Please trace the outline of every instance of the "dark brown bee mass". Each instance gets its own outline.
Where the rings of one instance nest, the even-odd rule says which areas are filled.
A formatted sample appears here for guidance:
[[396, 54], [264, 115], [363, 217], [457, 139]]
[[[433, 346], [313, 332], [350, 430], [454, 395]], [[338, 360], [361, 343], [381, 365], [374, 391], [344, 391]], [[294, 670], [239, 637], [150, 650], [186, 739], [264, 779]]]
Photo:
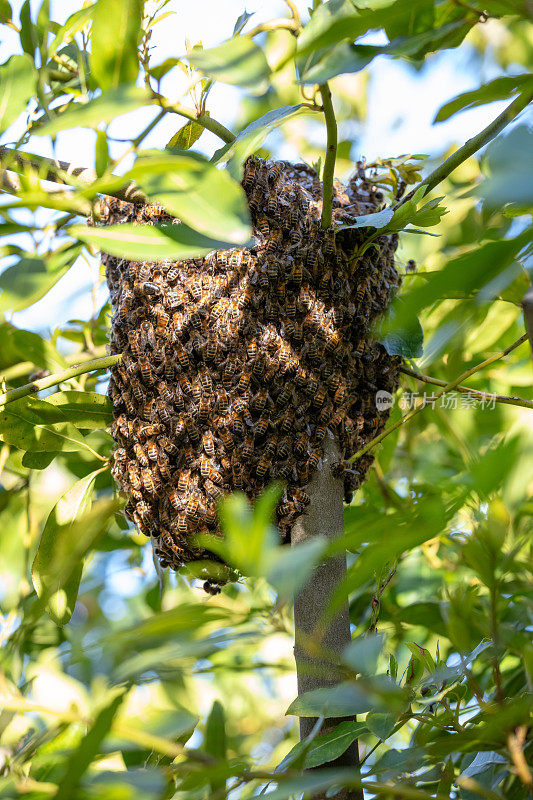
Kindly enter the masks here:
[[[109, 390], [115, 416], [112, 431], [116, 442], [113, 476], [129, 496], [126, 512], [142, 532], [152, 536], [162, 565], [175, 567], [207, 555], [191, 543], [191, 533], [217, 530], [216, 503], [227, 491], [242, 490], [252, 499], [271, 481], [279, 478], [287, 485], [278, 509], [278, 526], [286, 541], [292, 524], [310, 502], [305, 489], [314, 470], [320, 467], [325, 437], [334, 436], [343, 460], [332, 468], [343, 478], [347, 503], [364, 478], [373, 458], [369, 453], [351, 465], [347, 460], [382, 429], [389, 413], [376, 410], [376, 391], [397, 388], [399, 359], [389, 356], [382, 345], [369, 339], [370, 324], [385, 310], [400, 279], [394, 267], [395, 235], [383, 236], [359, 258], [356, 249], [369, 236], [368, 228], [333, 232], [336, 226], [377, 210], [380, 204], [373, 185], [361, 169], [346, 188], [336, 181], [332, 230], [321, 229], [321, 184], [310, 166], [248, 158], [242, 183], [248, 198], [255, 240], [253, 247], [212, 252], [205, 257], [165, 263], [135, 263], [103, 255], [114, 312], [109, 351], [123, 354], [122, 362], [113, 369]], [[110, 199], [103, 212], [103, 223], [132, 222], [177, 223], [160, 208]]]

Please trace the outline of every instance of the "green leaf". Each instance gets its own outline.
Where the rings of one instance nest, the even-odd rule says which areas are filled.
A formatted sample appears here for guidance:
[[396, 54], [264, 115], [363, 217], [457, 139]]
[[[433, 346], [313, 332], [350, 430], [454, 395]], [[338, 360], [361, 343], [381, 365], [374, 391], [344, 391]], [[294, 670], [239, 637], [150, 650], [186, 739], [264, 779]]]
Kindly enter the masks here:
[[337, 225], [335, 229], [336, 232], [341, 230], [370, 227], [378, 229], [386, 226], [390, 223], [394, 216], [394, 211], [390, 208], [386, 208], [380, 211], [358, 217], [355, 223]]
[[35, 95], [36, 77], [32, 58], [28, 54], [11, 56], [4, 64], [0, 65], [0, 132], [5, 131], [16, 119], [25, 108], [29, 100]]
[[[390, 307], [385, 317], [381, 322], [377, 333], [378, 339], [384, 346], [389, 355], [405, 358], [417, 358], [422, 357], [424, 333], [421, 325], [416, 315], [409, 318], [407, 312], [402, 313], [402, 298], [396, 298]], [[401, 325], [397, 323], [398, 317], [402, 320]]]
[[71, 800], [82, 778], [100, 751], [102, 742], [109, 732], [119, 709], [126, 696], [126, 691], [123, 687], [112, 690], [112, 700], [102, 708], [92, 725], [83, 737], [81, 742], [75, 751], [69, 755], [66, 773], [59, 783], [57, 791], [53, 796], [53, 800]]
[[9, 0], [0, 0], [0, 23], [4, 23], [12, 21], [12, 12]]
[[32, 305], [43, 297], [71, 267], [81, 251], [81, 246], [69, 244], [45, 256], [24, 256], [15, 264], [4, 270], [0, 276], [0, 311], [18, 311]]
[[116, 117], [153, 102], [151, 94], [145, 89], [131, 85], [125, 85], [115, 89], [107, 91], [100, 96], [85, 103], [78, 103], [70, 105], [66, 110], [56, 116], [41, 127], [36, 128], [35, 133], [39, 135], [47, 135], [54, 136], [64, 130], [75, 127], [95, 127], [100, 123], [104, 122], [108, 123]]
[[488, 177], [474, 189], [473, 193], [484, 198], [485, 204], [489, 209], [496, 210], [509, 203], [520, 208], [532, 210], [533, 206], [533, 169], [531, 155], [533, 144], [533, 130], [525, 125], [518, 125], [505, 135], [497, 138], [487, 149], [483, 163], [484, 170]]
[[143, 5], [142, 0], [97, 0], [93, 10], [91, 68], [92, 75], [104, 91], [115, 89], [121, 85], [134, 85], [138, 75], [139, 68], [137, 48], [140, 36]]
[[343, 652], [343, 661], [356, 672], [365, 675], [372, 675], [376, 673], [378, 660], [383, 648], [384, 642], [384, 637], [380, 634], [375, 633], [353, 639]]
[[[204, 748], [206, 753], [219, 761], [224, 761], [227, 757], [226, 726], [225, 713], [222, 704], [216, 699], [213, 704], [206, 723]], [[217, 779], [213, 778], [210, 782], [210, 789], [212, 793], [225, 789], [226, 781], [224, 777], [220, 777]]]
[[153, 202], [159, 203], [193, 229], [211, 238], [242, 245], [249, 241], [251, 232], [248, 204], [243, 190], [226, 171], [221, 170], [198, 154], [186, 151], [157, 154], [139, 157], [127, 176], [138, 184]]
[[300, 104], [283, 107], [270, 111], [252, 122], [238, 134], [232, 142], [225, 145], [215, 152], [211, 160], [215, 163], [222, 163], [229, 162], [228, 167], [229, 172], [235, 179], [240, 180], [242, 176], [241, 166], [244, 160], [262, 144], [271, 130], [277, 127], [282, 123], [294, 118], [300, 114], [309, 113], [308, 109]]
[[10, 403], [0, 412], [0, 440], [24, 450], [36, 450], [48, 452], [71, 452], [88, 447], [79, 431], [70, 423], [66, 420], [60, 409], [38, 398], [29, 396]]
[[208, 50], [194, 49], [188, 56], [190, 63], [205, 74], [222, 82], [233, 84], [247, 88], [257, 93], [263, 93], [268, 87], [270, 70], [262, 49], [251, 39], [245, 36], [236, 36], [217, 47]]
[[48, 50], [48, 56], [53, 56], [62, 45], [71, 42], [75, 35], [91, 20], [95, 6], [91, 5], [78, 10], [68, 17], [64, 24], [60, 26], [56, 33], [55, 37]]
[[90, 392], [69, 390], [52, 394], [46, 398], [46, 402], [58, 407], [65, 418], [79, 429], [105, 429], [113, 420], [111, 403], [106, 396], [96, 392]]
[[365, 719], [366, 726], [370, 732], [380, 740], [386, 740], [391, 735], [396, 723], [396, 716], [392, 714], [384, 712], [370, 712]]
[[107, 253], [132, 260], [142, 261], [146, 260], [155, 262], [167, 259], [175, 260], [204, 255], [216, 249], [228, 249], [235, 243], [209, 238], [193, 230], [184, 224], [154, 225], [136, 225], [124, 223], [102, 227], [90, 227], [82, 225], [72, 225], [66, 230], [70, 235], [95, 246]]
[[186, 124], [175, 133], [166, 145], [166, 150], [171, 150], [175, 148], [183, 150], [187, 150], [191, 148], [201, 136], [205, 129], [197, 121], [189, 120]]
[[40, 451], [25, 451], [22, 458], [22, 465], [28, 469], [37, 470], [46, 469], [58, 454], [53, 452], [51, 453]]
[[334, 686], [321, 688], [303, 693], [297, 697], [289, 707], [286, 714], [304, 717], [320, 717], [331, 718], [349, 716], [366, 713], [374, 707], [370, 694], [357, 682], [345, 682]]
[[20, 12], [20, 40], [23, 51], [29, 55], [33, 61], [36, 44], [36, 40], [33, 23], [31, 17], [31, 11], [30, 0], [24, 0]]
[[72, 559], [72, 528], [84, 515], [90, 507], [96, 473], [91, 474], [77, 482], [60, 498], [48, 517], [42, 532], [38, 548], [32, 566], [32, 578], [37, 594], [46, 604], [46, 611], [56, 624], [61, 625], [68, 623], [74, 610], [83, 568], [82, 562], [76, 564], [73, 570], [67, 570], [66, 580], [62, 580], [65, 576], [62, 567]]
[[434, 118], [434, 123], [443, 121], [460, 111], [472, 108], [499, 100], [509, 99], [519, 91], [530, 91], [533, 86], [533, 78], [530, 74], [500, 77], [488, 82], [477, 89], [460, 94], [441, 107]]
[[5, 322], [0, 325], [0, 367], [5, 368], [22, 362], [29, 361], [39, 369], [49, 369], [53, 371], [66, 368], [66, 362], [51, 342], [36, 333], [17, 328]]
[[316, 737], [310, 744], [306, 741], [298, 742], [285, 757], [275, 770], [281, 772], [290, 767], [307, 749], [303, 765], [303, 769], [312, 769], [332, 761], [340, 757], [355, 740], [362, 734], [366, 733], [367, 729], [365, 724], [352, 721], [343, 721], [327, 734]]

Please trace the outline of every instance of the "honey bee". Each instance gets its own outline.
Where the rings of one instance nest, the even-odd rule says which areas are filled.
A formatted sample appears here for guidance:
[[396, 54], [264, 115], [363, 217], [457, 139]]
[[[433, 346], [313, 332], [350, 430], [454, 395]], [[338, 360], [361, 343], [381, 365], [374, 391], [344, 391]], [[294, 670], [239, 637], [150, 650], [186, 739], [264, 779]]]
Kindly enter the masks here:
[[146, 439], [156, 436], [160, 433], [162, 428], [160, 424], [148, 424], [146, 425], [141, 425], [138, 432], [140, 437]]
[[148, 467], [149, 461], [145, 452], [142, 446], [136, 441], [133, 446], [134, 453], [137, 460], [139, 464], [143, 467]]
[[173, 396], [171, 391], [167, 383], [161, 380], [157, 385], [156, 390], [159, 397], [162, 402], [169, 404], [173, 401]]
[[152, 471], [148, 468], [144, 468], [141, 473], [142, 482], [145, 489], [152, 495], [156, 493], [156, 483]]
[[217, 408], [221, 414], [226, 414], [229, 408], [229, 397], [227, 391], [222, 387], [218, 388], [217, 404]]
[[190, 318], [190, 322], [192, 327], [196, 330], [201, 330], [202, 326], [202, 322], [200, 314], [195, 311], [191, 313]]
[[139, 336], [138, 331], [131, 329], [133, 330], [129, 330], [127, 336], [130, 349], [133, 355], [137, 358], [140, 356], [140, 349]]
[[187, 534], [188, 528], [187, 517], [184, 515], [178, 515], [177, 522], [177, 528], [179, 532], [183, 535], [183, 534]]
[[245, 435], [245, 430], [243, 420], [238, 416], [234, 416], [231, 421], [231, 425], [233, 433], [241, 437]]
[[265, 371], [265, 363], [264, 359], [260, 357], [255, 360], [253, 364], [252, 371], [252, 375], [256, 380], [260, 380], [263, 376]]
[[237, 489], [241, 489], [244, 483], [243, 478], [243, 473], [241, 464], [237, 462], [232, 462], [232, 476], [233, 484]]
[[286, 435], [292, 431], [295, 419], [294, 418], [294, 413], [291, 411], [287, 411], [281, 420], [280, 425], [280, 431]]
[[261, 389], [255, 395], [251, 402], [251, 408], [256, 412], [260, 414], [264, 411], [267, 403], [267, 392], [265, 389]]
[[178, 452], [178, 448], [176, 444], [167, 436], [162, 436], [164, 437], [160, 437], [159, 442], [160, 447], [170, 456], [174, 455]]
[[192, 386], [192, 394], [193, 400], [198, 403], [201, 399], [202, 395], [202, 391], [201, 386], [199, 382], [195, 382]]
[[268, 199], [266, 206], [266, 213], [272, 217], [277, 218], [279, 214], [280, 208], [276, 196], [273, 194], [271, 194]]
[[171, 535], [168, 531], [164, 530], [160, 532], [160, 539], [164, 547], [168, 548], [180, 561], [182, 557], [182, 551], [177, 545], [174, 541]]
[[187, 417], [185, 421], [185, 427], [189, 438], [193, 445], [197, 445], [200, 440], [200, 433], [198, 429], [195, 425], [193, 420], [191, 417]]
[[287, 405], [291, 398], [292, 394], [292, 390], [288, 387], [284, 386], [278, 395], [276, 400], [278, 407], [282, 408]]
[[255, 428], [255, 434], [256, 438], [260, 439], [267, 434], [270, 423], [269, 417], [261, 417], [257, 422]]
[[265, 269], [261, 269], [258, 276], [258, 281], [259, 285], [262, 290], [268, 290], [269, 286], [269, 280], [268, 275]]
[[139, 366], [142, 379], [146, 385], [151, 385], [154, 381], [154, 377], [151, 366], [149, 358], [144, 354], [139, 358]]
[[127, 470], [129, 482], [132, 488], [139, 490], [142, 488], [142, 485], [139, 471], [136, 465], [130, 462]]
[[315, 434], [314, 434], [317, 441], [321, 441], [324, 439], [326, 432], [326, 426], [322, 424], [318, 424], [315, 428]]
[[243, 393], [247, 391], [250, 385], [252, 377], [251, 372], [243, 371], [240, 377], [239, 381], [237, 385], [237, 392]]
[[256, 180], [256, 164], [249, 158], [246, 163], [242, 183], [244, 188], [251, 188], [255, 184]]
[[326, 399], [326, 391], [324, 387], [320, 386], [314, 394], [312, 398], [311, 403], [314, 408], [318, 408], [322, 406]]
[[341, 340], [340, 335], [337, 331], [333, 331], [329, 336], [326, 343], [325, 350], [326, 354], [332, 354], [339, 345]]
[[185, 515], [190, 519], [195, 520], [199, 518], [200, 502], [202, 498], [202, 494], [198, 489], [194, 489], [189, 498], [189, 501], [185, 510]]
[[206, 395], [211, 395], [213, 390], [212, 381], [209, 373], [207, 369], [202, 369], [199, 374], [201, 388]]
[[333, 408], [331, 404], [332, 403], [328, 403], [322, 407], [318, 415], [318, 420], [320, 424], [327, 424], [331, 419], [333, 415]]
[[261, 480], [264, 479], [271, 466], [271, 459], [268, 455], [264, 454], [260, 459], [257, 464], [256, 468], [256, 472], [257, 478]]
[[204, 521], [208, 527], [214, 527], [216, 523], [216, 507], [214, 503], [210, 503], [207, 507], [204, 514]]
[[226, 428], [220, 428], [218, 431], [226, 452], [231, 452], [234, 448], [234, 441], [231, 432]]
[[[122, 398], [127, 410], [128, 414], [133, 417], [136, 413], [136, 409], [134, 405], [128, 392], [124, 391], [122, 394]], [[141, 395], [142, 397], [142, 392]]]
[[164, 362], [164, 376], [165, 380], [169, 383], [173, 383], [175, 375], [174, 365], [167, 352]]
[[169, 424], [171, 421], [171, 416], [168, 407], [164, 401], [158, 398], [155, 402], [157, 418], [164, 424]]
[[156, 462], [159, 454], [157, 444], [155, 439], [151, 439], [147, 441], [146, 448], [146, 452], [147, 456], [150, 461]]
[[168, 499], [171, 506], [174, 511], [178, 512], [182, 510], [184, 506], [184, 504], [181, 498], [176, 489], [172, 488], [168, 491]]
[[150, 281], [141, 281], [135, 283], [133, 287], [133, 291], [136, 296], [142, 297], [146, 297], [152, 299], [160, 295], [162, 290], [160, 286]]
[[150, 321], [145, 319], [140, 326], [140, 338], [142, 347], [144, 348], [148, 345], [153, 348], [155, 345], [155, 334], [153, 326]]
[[219, 498], [223, 495], [223, 491], [220, 486], [218, 486], [210, 479], [206, 479], [204, 483], [204, 487], [209, 495], [214, 498]]
[[303, 340], [303, 327], [301, 323], [295, 323], [294, 326], [294, 340], [297, 345], [301, 344]]
[[192, 395], [193, 390], [192, 385], [190, 381], [185, 373], [181, 373], [178, 377], [178, 379], [182, 392], [187, 395]]
[[199, 403], [198, 410], [198, 420], [202, 425], [206, 423], [209, 417], [210, 407], [210, 399], [202, 396]]
[[159, 452], [158, 456], [157, 463], [160, 475], [166, 481], [170, 481], [171, 477], [171, 471], [170, 471], [168, 459], [165, 454]]
[[187, 493], [192, 490], [193, 484], [191, 478], [191, 470], [185, 470], [180, 473], [177, 486], [178, 492], [183, 493]]
[[267, 275], [270, 281], [273, 282], [277, 281], [279, 275], [279, 271], [277, 263], [273, 259], [267, 263]]
[[171, 265], [166, 274], [166, 279], [169, 284], [175, 283], [180, 276], [180, 270], [176, 263], [175, 265]]
[[279, 163], [273, 162], [269, 167], [267, 175], [269, 182], [272, 184], [276, 184], [281, 176], [281, 168]]
[[307, 252], [307, 265], [311, 273], [314, 274], [316, 270], [318, 264], [318, 260], [317, 251], [311, 248]]
[[248, 462], [252, 459], [254, 450], [254, 442], [252, 437], [248, 437], [245, 441], [241, 451], [241, 457], [243, 461]]
[[202, 441], [202, 446], [207, 456], [214, 457], [215, 453], [215, 448], [214, 439], [213, 435], [211, 431], [208, 431], [203, 434]]
[[308, 483], [310, 475], [310, 471], [309, 462], [305, 461], [306, 462], [300, 462], [297, 466], [296, 470], [297, 474], [297, 478], [300, 484], [304, 485]]
[[290, 517], [294, 515], [297, 511], [296, 505], [292, 502], [283, 502], [278, 508], [278, 515], [281, 517]]
[[178, 361], [182, 369], [185, 370], [189, 368], [189, 357], [187, 352], [181, 343], [177, 341], [175, 348], [175, 353]]
[[217, 341], [215, 337], [212, 336], [208, 338], [205, 350], [205, 357], [207, 361], [211, 362], [215, 360], [217, 356], [218, 349], [218, 345]]
[[311, 455], [308, 462], [310, 469], [314, 470], [321, 466], [323, 453], [322, 450], [315, 450]]

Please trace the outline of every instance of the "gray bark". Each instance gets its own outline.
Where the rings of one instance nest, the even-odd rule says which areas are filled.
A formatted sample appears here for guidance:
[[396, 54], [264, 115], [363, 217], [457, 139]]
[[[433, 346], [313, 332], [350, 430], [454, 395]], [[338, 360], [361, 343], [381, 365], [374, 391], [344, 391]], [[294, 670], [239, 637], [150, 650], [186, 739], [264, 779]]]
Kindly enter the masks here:
[[[340, 672], [333, 669], [330, 661], [325, 661], [309, 653], [308, 645], [335, 589], [346, 575], [346, 557], [344, 552], [337, 557], [317, 566], [309, 580], [296, 597], [294, 603], [295, 631], [295, 656], [299, 694], [338, 683], [341, 679]], [[334, 477], [331, 472], [331, 464], [339, 458], [335, 443], [326, 436], [322, 466], [315, 474], [306, 490], [312, 499], [306, 514], [296, 520], [291, 535], [291, 544], [295, 545], [317, 535], [330, 539], [335, 538], [342, 534], [344, 528], [343, 505], [343, 481]], [[351, 640], [348, 602], [345, 602], [337, 615], [328, 625], [320, 644], [331, 655], [339, 656]], [[343, 755], [333, 762], [327, 763], [327, 767], [357, 767], [359, 763], [358, 745], [355, 741]], [[310, 734], [316, 722], [315, 718], [300, 717], [300, 735], [302, 740]], [[362, 800], [363, 795], [361, 790], [345, 790], [336, 797], [343, 800]], [[342, 719], [327, 719], [319, 732], [324, 734], [339, 723]], [[326, 794], [321, 793], [314, 795], [315, 800], [321, 800]]]

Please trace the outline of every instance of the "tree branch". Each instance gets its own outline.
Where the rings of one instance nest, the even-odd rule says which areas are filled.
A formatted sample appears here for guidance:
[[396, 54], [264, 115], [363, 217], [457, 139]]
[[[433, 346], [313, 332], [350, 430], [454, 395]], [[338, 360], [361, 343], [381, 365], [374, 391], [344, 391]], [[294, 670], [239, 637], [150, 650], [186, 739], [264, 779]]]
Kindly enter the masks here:
[[[533, 401], [528, 400], [515, 396], [505, 396], [478, 390], [457, 384], [454, 389], [459, 392], [472, 395], [480, 399], [529, 408], [533, 409]], [[400, 367], [400, 372], [413, 377], [422, 382], [443, 387], [447, 385], [446, 381], [419, 373], [406, 367]]]
[[[33, 372], [38, 369], [34, 363], [30, 361], [25, 361], [6, 368], [0, 372], [0, 381], [8, 382], [14, 379], [20, 378]], [[90, 352], [79, 352], [66, 356], [64, 360], [67, 364], [72, 366], [81, 364], [88, 361], [105, 356], [107, 351], [107, 346], [103, 345]]]
[[420, 187], [425, 186], [424, 196], [427, 194], [449, 176], [453, 171], [485, 145], [497, 136], [533, 99], [533, 92], [527, 92], [517, 97], [499, 116], [477, 135], [466, 141], [466, 143], [457, 150], [411, 191], [401, 199], [396, 208], [412, 198], [415, 193]]
[[372, 449], [390, 434], [408, 422], [430, 404], [446, 393], [457, 387], [472, 375], [504, 357], [528, 339], [527, 334], [525, 334], [504, 350], [497, 353], [483, 362], [461, 374], [458, 378], [447, 384], [430, 399], [426, 399], [414, 409], [408, 412], [400, 418], [397, 422], [385, 429], [382, 433], [375, 437], [349, 459], [351, 463], [358, 459], [367, 452]]
[[0, 393], [0, 408], [12, 402], [25, 396], [31, 395], [83, 374], [97, 370], [106, 369], [118, 363], [122, 357], [121, 355], [113, 355], [86, 361], [85, 363], [76, 365], [66, 370], [39, 379], [19, 387]]
[[525, 294], [522, 301], [522, 306], [525, 324], [528, 335], [533, 357], [533, 287], [530, 287]]
[[337, 146], [337, 125], [331, 98], [331, 92], [327, 83], [320, 85], [320, 90], [325, 118], [327, 134], [327, 144], [326, 153], [323, 171], [323, 195], [322, 218], [321, 220], [322, 228], [326, 229], [330, 227], [332, 222], [333, 185]]

